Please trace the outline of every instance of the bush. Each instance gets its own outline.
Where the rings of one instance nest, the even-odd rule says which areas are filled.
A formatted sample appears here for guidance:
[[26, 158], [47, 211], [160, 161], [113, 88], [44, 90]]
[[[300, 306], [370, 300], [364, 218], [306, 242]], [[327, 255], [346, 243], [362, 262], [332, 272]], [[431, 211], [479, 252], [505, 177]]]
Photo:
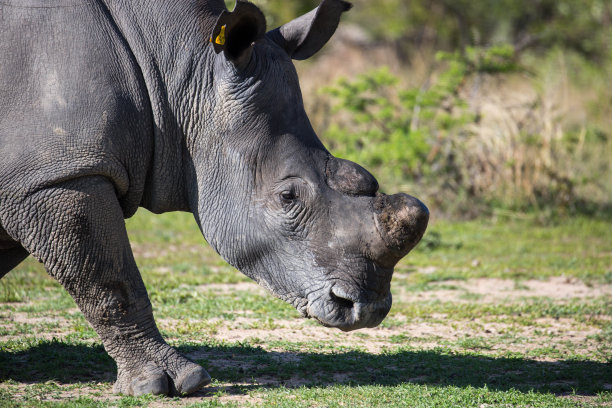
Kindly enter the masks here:
[[[594, 153], [592, 149], [585, 149], [585, 142], [601, 152], [610, 151], [606, 134], [590, 128], [580, 128], [576, 131], [563, 129], [561, 120], [564, 113], [558, 106], [557, 95], [547, 95], [545, 89], [528, 97], [522, 95], [518, 102], [503, 100], [510, 93], [495, 86], [512, 80], [521, 74], [518, 82], [525, 86], [524, 72], [516, 63], [512, 46], [504, 45], [490, 48], [467, 47], [464, 53], [438, 53], [439, 67], [420, 88], [407, 88], [385, 67], [359, 76], [353, 80], [341, 79], [333, 86], [322, 90], [336, 101], [331, 125], [324, 134], [325, 141], [335, 155], [358, 162], [376, 173], [383, 190], [396, 191], [399, 183], [406, 189], [417, 189], [430, 205], [448, 213], [472, 216], [492, 208], [518, 209], [546, 209], [554, 213], [575, 211], [592, 197], [580, 194], [597, 189], [603, 192], [604, 202], [608, 186], [598, 184], [606, 169], [581, 168], [582, 159]], [[532, 93], [538, 82], [534, 76], [529, 84]], [[600, 152], [598, 163], [608, 162]], [[491, 89], [482, 91], [487, 83]]]

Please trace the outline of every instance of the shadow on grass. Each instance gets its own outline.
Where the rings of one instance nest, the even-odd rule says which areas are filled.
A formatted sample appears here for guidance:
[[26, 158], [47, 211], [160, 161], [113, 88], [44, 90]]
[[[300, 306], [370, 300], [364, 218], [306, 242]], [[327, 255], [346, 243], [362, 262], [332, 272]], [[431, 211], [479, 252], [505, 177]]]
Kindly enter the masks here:
[[[599, 362], [574, 360], [551, 362], [536, 361], [523, 358], [499, 358], [453, 353], [443, 349], [428, 351], [400, 349], [376, 355], [358, 351], [331, 353], [265, 351], [257, 346], [182, 346], [178, 348], [207, 368], [214, 379], [226, 383], [234, 384], [224, 390], [231, 394], [242, 394], [256, 388], [327, 386], [342, 383], [350, 386], [367, 385], [391, 386], [406, 383], [442, 386], [473, 387], [487, 386], [491, 390], [514, 390], [561, 394], [574, 392], [579, 395], [594, 395], [608, 387], [612, 379], [612, 364]], [[50, 340], [20, 352], [0, 351], [0, 380], [11, 379], [18, 382], [33, 383], [54, 380], [62, 383], [95, 382], [114, 382], [116, 368], [114, 363], [101, 346], [73, 345]]]

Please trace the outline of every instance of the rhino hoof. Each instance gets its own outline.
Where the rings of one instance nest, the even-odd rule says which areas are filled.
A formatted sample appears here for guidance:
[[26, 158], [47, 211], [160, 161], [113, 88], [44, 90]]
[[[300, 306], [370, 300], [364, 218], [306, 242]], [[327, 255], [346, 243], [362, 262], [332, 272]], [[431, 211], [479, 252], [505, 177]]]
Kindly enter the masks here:
[[132, 391], [131, 395], [137, 396], [146, 394], [161, 395], [168, 395], [170, 390], [168, 379], [168, 377], [163, 370], [159, 369], [154, 372], [148, 372], [145, 374], [139, 376], [133, 380], [131, 385]]
[[143, 369], [137, 374], [130, 372], [120, 370], [117, 380], [113, 387], [113, 392], [120, 394], [137, 396], [145, 394], [162, 395], [168, 395], [170, 392], [170, 384], [168, 376], [164, 370], [158, 367], [152, 366], [148, 366]]
[[194, 366], [184, 370], [179, 375], [174, 384], [176, 390], [176, 394], [181, 395], [187, 395], [197, 391], [211, 382], [211, 378], [207, 371], [202, 366]]
[[178, 373], [176, 379], [171, 378], [165, 370], [159, 367], [149, 365], [140, 371], [137, 375], [133, 375], [134, 372], [121, 372], [113, 388], [114, 392], [120, 394], [138, 396], [146, 394], [161, 395], [173, 395], [184, 396], [195, 392], [211, 382], [211, 377], [204, 368], [196, 364], [191, 363]]

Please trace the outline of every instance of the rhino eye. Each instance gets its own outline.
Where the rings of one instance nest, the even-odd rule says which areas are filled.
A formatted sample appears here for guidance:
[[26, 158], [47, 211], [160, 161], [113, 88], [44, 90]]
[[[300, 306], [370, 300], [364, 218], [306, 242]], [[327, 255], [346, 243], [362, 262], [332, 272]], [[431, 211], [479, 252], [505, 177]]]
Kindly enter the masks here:
[[283, 204], [289, 204], [296, 200], [297, 196], [295, 192], [291, 190], [287, 190], [280, 193], [281, 201], [282, 199]]

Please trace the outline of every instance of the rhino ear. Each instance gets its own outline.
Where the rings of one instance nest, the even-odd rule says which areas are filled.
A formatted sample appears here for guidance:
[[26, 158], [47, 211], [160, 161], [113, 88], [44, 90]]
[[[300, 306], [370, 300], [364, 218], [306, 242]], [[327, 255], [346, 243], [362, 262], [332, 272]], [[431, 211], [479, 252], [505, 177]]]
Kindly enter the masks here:
[[309, 58], [321, 49], [327, 42], [335, 32], [339, 23], [342, 13], [349, 10], [352, 6], [352, 4], [342, 0], [322, 0], [319, 6], [310, 12], [286, 24], [267, 33], [266, 36], [284, 48], [293, 59], [302, 60]]
[[232, 12], [224, 10], [218, 18], [211, 35], [210, 40], [217, 54], [223, 51], [227, 59], [238, 64], [249, 61], [252, 50], [252, 45], [258, 40], [264, 37], [266, 30], [266, 20], [264, 15], [257, 6], [247, 1], [238, 0], [234, 9]]

